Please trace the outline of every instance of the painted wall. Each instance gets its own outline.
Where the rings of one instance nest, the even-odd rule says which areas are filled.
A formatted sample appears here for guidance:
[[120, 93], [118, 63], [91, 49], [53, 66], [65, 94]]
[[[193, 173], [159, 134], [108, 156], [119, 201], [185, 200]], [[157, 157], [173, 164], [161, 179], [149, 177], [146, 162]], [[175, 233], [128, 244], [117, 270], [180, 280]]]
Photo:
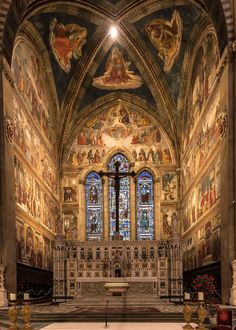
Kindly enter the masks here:
[[182, 185], [181, 189], [182, 197], [182, 234], [184, 241], [184, 250], [183, 254], [184, 266], [185, 271], [214, 263], [220, 260], [220, 238], [221, 232], [220, 228], [221, 220], [221, 188], [222, 180], [220, 175], [222, 163], [222, 146], [225, 135], [224, 128], [224, 119], [227, 112], [227, 105], [221, 94], [223, 83], [216, 75], [219, 69], [220, 63], [219, 52], [215, 37], [211, 34], [207, 34], [200, 44], [195, 56], [191, 80], [191, 84], [189, 89], [188, 110], [185, 120], [182, 143], [183, 144], [182, 155]]
[[5, 108], [6, 117], [11, 126], [11, 133], [14, 157], [15, 183], [15, 189], [16, 239], [16, 247], [17, 261], [24, 264], [45, 269], [52, 269], [51, 254], [51, 241], [54, 239], [56, 231], [56, 221], [59, 212], [58, 193], [58, 178], [56, 158], [56, 141], [52, 126], [53, 119], [51, 113], [53, 107], [52, 98], [49, 91], [48, 81], [41, 56], [37, 51], [24, 40], [20, 39], [16, 44], [13, 54], [11, 70], [15, 84], [13, 89], [9, 84], [4, 84]]

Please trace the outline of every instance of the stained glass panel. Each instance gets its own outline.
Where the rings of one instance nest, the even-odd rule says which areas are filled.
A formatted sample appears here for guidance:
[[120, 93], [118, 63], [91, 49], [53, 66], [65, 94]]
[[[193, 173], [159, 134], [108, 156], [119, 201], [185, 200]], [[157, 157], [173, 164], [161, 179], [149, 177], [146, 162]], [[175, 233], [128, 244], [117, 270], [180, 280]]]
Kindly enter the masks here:
[[[119, 207], [119, 227], [120, 233], [123, 237], [123, 240], [130, 240], [130, 188], [129, 177], [125, 177], [120, 179], [120, 184]], [[114, 180], [109, 178], [109, 208], [110, 230], [110, 239], [115, 234], [116, 228], [116, 208], [115, 199]], [[114, 164], [118, 161], [120, 164], [119, 172], [124, 173], [129, 172], [129, 163], [126, 157], [121, 154], [115, 154], [112, 158], [109, 164], [109, 171], [115, 172], [115, 168]]]
[[103, 205], [102, 188], [102, 184], [100, 176], [95, 172], [91, 172], [86, 179], [86, 183], [85, 187], [86, 191], [86, 224], [87, 240], [101, 240], [103, 231], [103, 220], [102, 222], [103, 214]]
[[153, 178], [151, 174], [147, 171], [143, 171], [138, 175], [137, 186], [137, 240], [154, 240], [154, 206], [153, 183]]

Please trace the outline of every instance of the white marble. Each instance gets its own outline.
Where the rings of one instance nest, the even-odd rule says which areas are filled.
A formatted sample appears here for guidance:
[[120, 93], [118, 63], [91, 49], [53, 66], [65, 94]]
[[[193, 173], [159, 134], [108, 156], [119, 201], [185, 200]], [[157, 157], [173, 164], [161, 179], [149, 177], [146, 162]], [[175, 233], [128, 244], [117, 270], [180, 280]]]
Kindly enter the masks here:
[[[126, 322], [128, 323], [108, 323], [107, 329], [104, 323], [53, 323], [41, 329], [46, 330], [68, 330], [72, 329], [87, 330], [98, 330], [102, 329], [117, 330], [143, 330], [145, 327], [145, 330], [182, 330], [184, 324], [182, 323], [130, 323]], [[192, 323], [192, 327], [197, 325]]]

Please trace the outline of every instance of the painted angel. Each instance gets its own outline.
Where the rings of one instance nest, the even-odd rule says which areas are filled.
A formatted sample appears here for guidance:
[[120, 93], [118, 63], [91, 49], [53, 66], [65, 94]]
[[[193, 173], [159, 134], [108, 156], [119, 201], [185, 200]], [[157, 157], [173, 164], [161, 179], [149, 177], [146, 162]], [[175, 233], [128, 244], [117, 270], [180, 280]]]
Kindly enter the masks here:
[[172, 17], [170, 21], [159, 18], [154, 20], [145, 26], [145, 28], [149, 36], [150, 40], [154, 46], [158, 51], [158, 56], [163, 60], [164, 64], [164, 71], [169, 73], [179, 52], [182, 36], [182, 31], [183, 27], [181, 18], [179, 13], [175, 10]]
[[68, 73], [71, 68], [71, 60], [73, 56], [77, 60], [82, 54], [82, 47], [86, 42], [87, 31], [85, 27], [81, 27], [77, 24], [72, 23], [70, 24], [64, 25], [58, 22], [56, 18], [51, 21], [50, 28], [50, 42], [55, 59], [63, 70]]

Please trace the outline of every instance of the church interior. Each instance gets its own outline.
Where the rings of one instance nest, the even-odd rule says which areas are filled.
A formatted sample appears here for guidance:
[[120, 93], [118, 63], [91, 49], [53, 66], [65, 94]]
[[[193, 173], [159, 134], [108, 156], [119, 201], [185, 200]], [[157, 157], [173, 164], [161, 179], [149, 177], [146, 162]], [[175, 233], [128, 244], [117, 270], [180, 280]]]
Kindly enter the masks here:
[[13, 323], [18, 304], [25, 300], [31, 302], [23, 308], [32, 308], [35, 318], [40, 324], [40, 311], [46, 315], [45, 320], [52, 323], [50, 313], [74, 312], [76, 308], [87, 308], [92, 314], [94, 306], [114, 304], [136, 308], [136, 320], [155, 305], [160, 311], [167, 302], [181, 314], [184, 300], [207, 302], [211, 280], [213, 287], [209, 300], [227, 306], [236, 306], [236, 189], [235, 166], [236, 121], [235, 116], [236, 94], [236, 0], [66, 0], [2, 0], [0, 6], [0, 153], [0, 316], [12, 305], [9, 316]]

